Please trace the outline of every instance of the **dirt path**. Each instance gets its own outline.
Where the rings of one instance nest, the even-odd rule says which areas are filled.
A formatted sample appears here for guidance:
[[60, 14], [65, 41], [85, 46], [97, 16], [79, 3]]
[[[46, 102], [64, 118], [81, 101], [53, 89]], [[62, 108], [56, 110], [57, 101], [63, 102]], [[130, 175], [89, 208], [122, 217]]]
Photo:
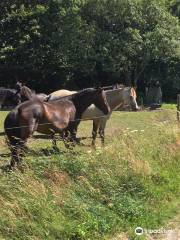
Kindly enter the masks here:
[[[154, 231], [154, 234], [153, 232], [145, 233], [146, 235], [146, 239], [149, 240], [180, 240], [180, 213], [168, 223], [167, 226], [164, 227], [157, 230], [157, 232]], [[132, 239], [128, 238], [127, 234], [123, 233], [122, 233], [113, 237], [111, 240], [130, 240]], [[139, 239], [141, 239], [140, 236]]]

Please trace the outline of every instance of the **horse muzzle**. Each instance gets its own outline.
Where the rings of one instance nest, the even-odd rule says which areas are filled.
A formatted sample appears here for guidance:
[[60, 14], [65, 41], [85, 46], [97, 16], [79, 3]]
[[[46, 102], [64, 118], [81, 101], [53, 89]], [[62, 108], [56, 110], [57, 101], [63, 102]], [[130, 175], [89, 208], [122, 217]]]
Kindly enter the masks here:
[[138, 107], [132, 107], [132, 111], [136, 111], [134, 112], [140, 111], [140, 107], [136, 106]]
[[111, 110], [109, 106], [108, 106], [106, 110], [104, 112], [105, 115], [109, 114]]

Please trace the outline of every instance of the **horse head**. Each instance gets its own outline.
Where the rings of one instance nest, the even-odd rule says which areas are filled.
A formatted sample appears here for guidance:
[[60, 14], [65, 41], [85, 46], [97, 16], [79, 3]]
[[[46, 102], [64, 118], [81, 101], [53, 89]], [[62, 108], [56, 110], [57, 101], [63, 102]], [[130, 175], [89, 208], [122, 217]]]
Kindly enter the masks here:
[[109, 113], [110, 112], [110, 108], [106, 98], [105, 90], [104, 92], [103, 88], [99, 87], [95, 90], [97, 91], [96, 93], [96, 97], [94, 101], [95, 106], [99, 108], [105, 115]]
[[123, 100], [125, 107], [129, 107], [130, 108], [134, 111], [138, 111], [140, 109], [138, 105], [136, 100], [137, 96], [135, 89], [132, 87], [127, 87], [129, 88], [124, 88], [125, 90], [123, 96]]

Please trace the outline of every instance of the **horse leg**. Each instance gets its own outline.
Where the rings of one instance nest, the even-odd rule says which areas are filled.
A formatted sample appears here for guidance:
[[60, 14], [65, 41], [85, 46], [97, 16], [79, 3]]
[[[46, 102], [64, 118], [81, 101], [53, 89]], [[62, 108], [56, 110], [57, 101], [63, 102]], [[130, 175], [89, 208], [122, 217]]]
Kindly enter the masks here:
[[68, 149], [72, 149], [72, 146], [70, 144], [70, 132], [68, 130], [64, 130], [61, 134], [61, 137], [66, 148]]
[[93, 125], [92, 138], [93, 138], [92, 142], [92, 146], [95, 147], [95, 143], [97, 135], [97, 133], [99, 126], [99, 120], [93, 120]]
[[53, 148], [57, 148], [57, 142], [55, 138], [55, 137], [54, 135], [52, 140]]
[[11, 146], [11, 153], [12, 155], [10, 165], [10, 169], [12, 169], [16, 167], [18, 164], [19, 166], [20, 159], [20, 155], [19, 154], [20, 150], [20, 146], [18, 145], [16, 146]]
[[12, 151], [11, 149], [12, 154], [11, 167], [14, 167], [16, 165], [18, 166], [25, 152], [26, 148], [25, 143], [26, 143], [28, 138], [32, 135], [34, 131], [36, 131], [38, 124], [37, 120], [33, 118], [34, 119], [31, 119], [27, 122], [26, 123], [24, 122], [20, 124], [24, 127], [18, 129], [20, 129], [20, 138], [16, 139], [16, 144], [12, 145]]
[[77, 134], [77, 129], [80, 122], [81, 121], [76, 121], [72, 123], [68, 128], [68, 130], [70, 134], [70, 141], [74, 143], [75, 144], [79, 143], [79, 142], [76, 136]]
[[103, 147], [104, 146], [105, 138], [105, 133], [106, 121], [104, 118], [101, 122], [99, 130], [99, 134], [101, 139], [101, 143]]
[[23, 154], [23, 150], [25, 142], [25, 141], [20, 140], [22, 139], [16, 138], [16, 139], [12, 137], [9, 144], [10, 144], [11, 155], [12, 155], [10, 164], [9, 168], [12, 169], [13, 169], [18, 166], [22, 158]]
[[57, 145], [57, 141], [55, 137], [55, 134], [53, 132], [52, 137], [52, 146], [53, 150], [57, 151], [58, 149]]
[[[69, 149], [69, 143], [68, 145], [69, 137], [68, 131], [64, 130], [63, 132], [59, 132], [60, 139], [64, 141], [63, 142], [65, 146], [65, 147]], [[55, 134], [52, 135], [52, 140], [53, 150], [57, 151], [58, 150], [59, 150], [57, 145], [57, 141], [55, 137]]]

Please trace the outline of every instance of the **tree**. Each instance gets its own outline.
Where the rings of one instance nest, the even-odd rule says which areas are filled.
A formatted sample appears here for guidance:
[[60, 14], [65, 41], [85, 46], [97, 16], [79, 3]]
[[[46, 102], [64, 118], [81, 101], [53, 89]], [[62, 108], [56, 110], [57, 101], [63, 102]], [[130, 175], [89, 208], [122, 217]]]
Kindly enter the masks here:
[[17, 79], [21, 80], [24, 79], [31, 87], [35, 88], [39, 91], [49, 91], [62, 87], [77, 87], [81, 88], [90, 86], [112, 84], [116, 82], [121, 82], [127, 85], [137, 85], [140, 91], [151, 81], [155, 79], [159, 80], [164, 89], [170, 89], [170, 92], [179, 87], [179, 78], [178, 78], [180, 62], [180, 41], [179, 37], [180, 33], [180, 26], [178, 18], [174, 15], [178, 15], [179, 0], [170, 1], [166, 0], [153, 1], [141, 0], [61, 0], [31, 1], [25, 0], [17, 1], [7, 1], [3, 0], [0, 4], [2, 13], [0, 16], [0, 82], [4, 85], [6, 79], [11, 86]]

